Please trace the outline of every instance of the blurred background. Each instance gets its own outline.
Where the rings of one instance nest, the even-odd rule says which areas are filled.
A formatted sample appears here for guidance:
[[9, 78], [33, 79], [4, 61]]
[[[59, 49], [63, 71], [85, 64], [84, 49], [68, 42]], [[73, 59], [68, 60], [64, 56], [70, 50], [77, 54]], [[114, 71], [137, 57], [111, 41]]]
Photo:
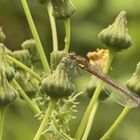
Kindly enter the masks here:
[[[117, 54], [113, 62], [112, 66], [113, 70], [110, 74], [113, 78], [123, 83], [131, 77], [135, 69], [136, 65], [140, 60], [140, 38], [140, 0], [116, 0], [118, 1], [110, 0], [73, 0], [73, 2], [76, 6], [76, 11], [71, 21], [72, 29], [71, 46], [71, 50], [82, 56], [86, 57], [87, 52], [96, 50], [98, 48], [102, 48], [103, 46], [100, 42], [97, 37], [99, 32], [104, 28], [113, 22], [115, 18], [121, 10], [126, 10], [128, 23], [129, 33], [132, 37], [133, 43], [132, 47], [125, 51]], [[25, 15], [21, 6], [20, 0], [0, 0], [0, 26], [2, 26], [5, 33], [6, 33], [7, 37], [5, 44], [8, 48], [12, 50], [21, 49], [20, 45], [24, 40], [32, 38], [32, 37]], [[4, 132], [4, 136], [3, 140], [32, 140], [33, 137], [37, 129], [39, 124], [33, 116], [32, 111], [28, 108], [24, 102], [21, 103], [17, 102], [9, 106], [6, 113]], [[107, 100], [101, 103], [97, 112], [91, 132], [88, 140], [98, 140], [105, 132], [111, 125], [123, 109], [121, 106], [111, 100]], [[49, 55], [52, 50], [52, 42], [50, 25], [46, 8], [35, 1], [37, 0], [27, 0], [34, 19], [37, 28], [42, 42], [48, 58], [49, 60]], [[140, 107], [131, 110], [123, 122], [116, 131], [112, 134], [111, 140], [140, 140]], [[77, 119], [73, 120], [71, 124], [72, 131], [72, 135], [74, 135], [79, 123], [82, 116], [87, 106], [89, 99], [85, 97], [80, 97], [79, 100], [82, 103], [77, 107], [81, 111], [77, 113]], [[64, 35], [65, 35], [63, 23], [61, 21], [57, 21], [58, 32], [59, 42], [59, 48], [63, 50], [64, 42]], [[84, 90], [87, 85], [87, 80], [89, 79], [89, 75], [86, 74], [81, 77], [77, 79], [76, 83], [79, 91]]]

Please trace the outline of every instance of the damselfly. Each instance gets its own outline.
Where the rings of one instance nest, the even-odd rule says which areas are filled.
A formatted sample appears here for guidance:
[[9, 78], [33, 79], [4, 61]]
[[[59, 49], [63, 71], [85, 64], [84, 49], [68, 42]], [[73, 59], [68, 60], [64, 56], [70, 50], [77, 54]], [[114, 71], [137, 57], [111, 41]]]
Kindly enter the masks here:
[[104, 88], [106, 93], [111, 96], [114, 101], [115, 99], [115, 101], [123, 106], [127, 106], [127, 107], [131, 108], [139, 106], [140, 102], [140, 97], [135, 93], [131, 91], [114, 80], [107, 75], [102, 72], [98, 67], [94, 66], [93, 66], [90, 64], [89, 63], [86, 59], [80, 56], [78, 56], [73, 53], [72, 53], [68, 55], [68, 58], [74, 62], [76, 62], [78, 65], [79, 66], [83, 69], [97, 77], [104, 82]]

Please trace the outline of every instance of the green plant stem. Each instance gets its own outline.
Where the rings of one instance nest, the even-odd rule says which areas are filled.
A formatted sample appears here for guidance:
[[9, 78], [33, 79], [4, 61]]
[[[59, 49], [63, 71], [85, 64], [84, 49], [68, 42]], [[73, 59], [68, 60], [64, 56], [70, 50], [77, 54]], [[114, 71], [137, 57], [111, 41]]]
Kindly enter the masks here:
[[0, 140], [2, 140], [3, 131], [4, 123], [5, 111], [5, 107], [1, 108], [0, 109]]
[[65, 29], [66, 33], [65, 42], [65, 46], [64, 50], [67, 52], [69, 52], [70, 44], [70, 38], [71, 32], [70, 23], [70, 19], [65, 19], [67, 20], [64, 20]]
[[26, 94], [22, 88], [21, 87], [16, 80], [13, 80], [13, 83], [16, 88], [20, 91], [19, 93], [23, 98], [27, 104], [34, 112], [36, 114], [40, 113], [40, 110], [38, 106], [34, 103], [32, 101]]
[[49, 118], [56, 104], [57, 100], [51, 99], [49, 106], [46, 113], [45, 114], [45, 115], [38, 130], [33, 140], [39, 140], [41, 136], [42, 132], [43, 132]]
[[7, 57], [9, 61], [14, 63], [24, 70], [29, 73], [36, 78], [36, 79], [41, 80], [41, 77], [31, 69], [19, 61], [12, 57], [8, 55], [7, 56]]
[[37, 49], [41, 59], [42, 64], [44, 68], [47, 73], [50, 73], [50, 69], [47, 58], [46, 59], [45, 53], [42, 46], [38, 33], [36, 28], [31, 14], [26, 0], [21, 0], [22, 5], [25, 13], [26, 15], [26, 17], [28, 21], [30, 29], [34, 38], [36, 42]]
[[126, 106], [123, 110], [119, 116], [113, 124], [109, 129], [100, 139], [101, 140], [105, 140], [109, 139], [112, 134], [119, 125], [123, 120], [129, 111], [129, 108]]
[[[102, 89], [103, 81], [100, 81], [96, 89], [90, 102], [84, 115], [77, 131], [75, 136], [75, 140], [80, 140], [85, 130], [87, 123], [89, 119], [89, 117], [91, 113], [92, 109], [97, 101], [97, 100]], [[107, 62], [107, 63], [104, 68], [103, 72], [106, 74], [108, 71], [114, 56], [114, 52], [112, 51], [110, 51], [109, 56]]]
[[95, 104], [95, 105], [92, 110], [90, 116], [85, 130], [83, 135], [82, 140], [87, 140], [88, 138], [88, 136], [90, 132], [93, 122], [93, 121], [95, 117], [96, 112], [99, 104], [99, 102], [98, 100]]
[[58, 45], [57, 32], [55, 19], [52, 14], [52, 6], [50, 2], [47, 4], [47, 8], [50, 21], [52, 33], [53, 45], [53, 51], [57, 51], [58, 49]]

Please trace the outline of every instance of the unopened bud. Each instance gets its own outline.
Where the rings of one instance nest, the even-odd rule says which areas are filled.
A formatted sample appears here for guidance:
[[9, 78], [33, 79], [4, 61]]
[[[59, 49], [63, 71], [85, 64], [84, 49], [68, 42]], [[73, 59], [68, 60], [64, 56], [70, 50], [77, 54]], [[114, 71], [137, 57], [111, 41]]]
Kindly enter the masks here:
[[[96, 90], [99, 80], [98, 79], [94, 77], [93, 79], [92, 77], [88, 84], [88, 86], [87, 86], [85, 91], [86, 95], [90, 98], [92, 98], [93, 94], [94, 96], [94, 91]], [[100, 101], [107, 99], [108, 97], [108, 96], [102, 88], [100, 95], [99, 96], [99, 100], [102, 100]]]
[[24, 90], [28, 97], [33, 98], [34, 98], [36, 94], [38, 91], [38, 87], [39, 85], [37, 80], [29, 75], [27, 75], [27, 73], [20, 71], [22, 72], [17, 72], [15, 76], [16, 81], [17, 81], [22, 88]]
[[126, 12], [125, 11], [121, 11], [117, 18], [115, 19], [114, 23], [107, 28], [106, 28], [100, 32], [98, 36], [102, 43], [104, 43], [108, 48], [116, 51], [120, 51], [124, 49], [126, 49], [131, 46], [131, 39], [128, 33], [128, 30], [126, 26], [127, 24], [126, 16]]
[[132, 77], [126, 82], [126, 86], [130, 89], [136, 93], [140, 95], [140, 61], [137, 65], [136, 69]]
[[67, 52], [63, 51], [55, 51], [51, 53], [51, 61], [50, 59], [51, 63], [50, 61], [51, 65], [51, 69], [52, 71], [56, 69], [57, 65], [59, 64], [63, 57], [65, 57], [69, 54]]
[[0, 107], [4, 107], [9, 104], [11, 103], [16, 99], [17, 95], [16, 91], [14, 89], [9, 83], [6, 78], [6, 76], [3, 68], [0, 66]]
[[42, 80], [41, 85], [41, 90], [45, 92], [48, 96], [55, 98], [58, 98], [68, 96], [72, 94], [74, 92], [75, 88], [72, 82], [70, 77], [69, 76], [67, 69], [64, 67], [66, 67], [64, 63], [62, 62], [61, 61], [53, 73], [51, 74], [46, 78]]
[[[29, 67], [31, 67], [31, 61], [29, 52], [26, 50], [17, 50], [19, 51], [14, 51], [13, 53], [13, 57], [24, 64]], [[22, 69], [20, 67], [15, 64], [14, 67], [17, 69]]]
[[24, 50], [28, 50], [29, 54], [30, 54], [31, 60], [33, 63], [38, 62], [40, 59], [38, 52], [36, 48], [36, 43], [34, 39], [30, 39], [25, 41], [21, 44], [21, 45]]
[[55, 18], [60, 19], [67, 19], [71, 17], [75, 11], [75, 8], [72, 2], [70, 1], [72, 0], [51, 0], [53, 8], [53, 14]]
[[13, 79], [15, 75], [14, 69], [9, 65], [7, 61], [6, 51], [5, 47], [6, 48], [1, 42], [0, 44], [0, 65], [4, 70], [7, 80], [9, 81]]

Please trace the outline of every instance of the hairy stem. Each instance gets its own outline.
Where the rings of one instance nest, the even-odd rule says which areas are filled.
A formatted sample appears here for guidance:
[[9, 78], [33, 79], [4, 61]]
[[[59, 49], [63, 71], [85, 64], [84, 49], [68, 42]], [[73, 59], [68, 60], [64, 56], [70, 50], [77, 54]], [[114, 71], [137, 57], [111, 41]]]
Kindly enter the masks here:
[[[85, 130], [87, 123], [89, 119], [89, 117], [94, 106], [97, 101], [99, 96], [102, 89], [103, 81], [100, 81], [96, 89], [90, 102], [85, 113], [79, 126], [75, 136], [75, 140], [80, 140]], [[107, 63], [105, 67], [104, 68], [103, 72], [106, 73], [108, 72], [110, 66], [114, 56], [114, 53], [111, 51], [110, 51]]]
[[112, 134], [115, 130], [120, 124], [123, 120], [129, 111], [129, 108], [126, 106], [123, 110], [119, 116], [113, 124], [108, 130], [100, 139], [101, 140], [105, 140], [109, 139]]
[[45, 114], [45, 115], [38, 130], [33, 140], [39, 140], [41, 136], [42, 132], [43, 132], [45, 127], [52, 112], [55, 106], [57, 101], [52, 99], [51, 100], [49, 106], [46, 113]]
[[40, 110], [38, 106], [34, 103], [32, 101], [26, 94], [22, 88], [21, 87], [16, 80], [13, 80], [13, 83], [16, 88], [20, 91], [19, 93], [23, 98], [27, 104], [34, 112], [36, 114], [40, 113]]
[[64, 50], [67, 52], [69, 52], [70, 44], [70, 36], [71, 32], [70, 23], [70, 19], [65, 19], [67, 20], [64, 20], [65, 29], [66, 33], [65, 42], [65, 46]]
[[3, 108], [0, 108], [0, 140], [2, 140], [3, 131], [4, 123], [5, 111], [5, 107], [1, 107]]
[[55, 19], [52, 14], [52, 6], [50, 2], [47, 4], [47, 8], [50, 21], [52, 33], [53, 45], [53, 51], [57, 51], [58, 49], [58, 45], [57, 32]]
[[93, 122], [93, 121], [95, 117], [96, 112], [99, 104], [99, 102], [98, 100], [95, 104], [95, 105], [92, 110], [87, 124], [85, 131], [83, 135], [82, 140], [87, 140], [88, 138], [88, 136], [90, 132]]
[[21, 0], [22, 5], [25, 13], [26, 15], [26, 17], [28, 21], [30, 29], [34, 38], [35, 39], [38, 52], [41, 59], [42, 64], [44, 68], [47, 73], [50, 73], [50, 69], [47, 58], [46, 59], [45, 53], [43, 49], [43, 47], [40, 40], [38, 33], [36, 28], [31, 14], [26, 0]]
[[36, 79], [41, 80], [41, 77], [31, 69], [19, 61], [12, 57], [8, 55], [7, 54], [8, 61], [9, 61], [16, 64], [17, 65], [24, 70], [29, 73], [36, 78]]

